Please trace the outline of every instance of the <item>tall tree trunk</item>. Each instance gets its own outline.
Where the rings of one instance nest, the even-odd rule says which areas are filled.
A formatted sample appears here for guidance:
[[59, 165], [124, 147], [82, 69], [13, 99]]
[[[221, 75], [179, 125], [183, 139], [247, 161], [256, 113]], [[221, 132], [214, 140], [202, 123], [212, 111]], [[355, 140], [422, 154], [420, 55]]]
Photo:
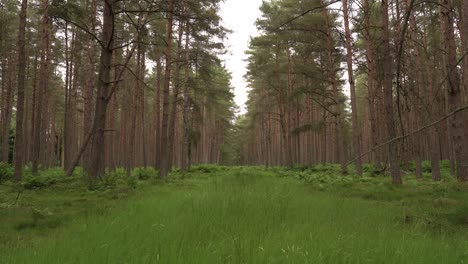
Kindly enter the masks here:
[[162, 74], [161, 55], [159, 51], [157, 51], [156, 58], [156, 83], [155, 87], [154, 108], [154, 122], [155, 154], [155, 161], [154, 159], [155, 168], [160, 168], [161, 154], [161, 80]]
[[355, 83], [353, 69], [353, 55], [351, 39], [351, 34], [349, 26], [348, 4], [347, 0], [342, 0], [343, 8], [345, 31], [345, 38], [347, 54], [348, 77], [350, 88], [352, 115], [353, 141], [353, 146], [354, 152], [356, 159], [356, 171], [357, 175], [362, 176], [362, 162], [361, 155], [360, 134], [360, 130], [358, 122], [358, 115], [357, 102], [355, 88]]
[[10, 142], [10, 132], [12, 113], [14, 92], [13, 81], [14, 66], [13, 59], [10, 57], [8, 60], [8, 66], [6, 79], [6, 88], [3, 92], [2, 113], [2, 125], [1, 132], [2, 130], [1, 144], [0, 143], [1, 150], [1, 161], [7, 163], [9, 162]]
[[[83, 131], [82, 138], [84, 139], [86, 135], [92, 126], [93, 120], [93, 106], [94, 92], [96, 83], [95, 74], [95, 65], [96, 49], [94, 43], [94, 39], [89, 35], [87, 41], [89, 46], [87, 50], [87, 54], [86, 73], [86, 83], [83, 90]], [[95, 33], [97, 26], [97, 5], [96, 0], [87, 1], [89, 6], [88, 9], [90, 14], [89, 18], [91, 25], [90, 33]], [[83, 166], [86, 170], [90, 170], [90, 151], [91, 147], [89, 145], [85, 151], [83, 158]]]
[[[372, 14], [370, 5], [368, 0], [364, 0], [365, 31], [366, 49], [366, 56], [368, 72], [368, 88], [370, 125], [371, 129], [371, 148], [376, 148], [378, 144], [378, 134], [377, 111], [379, 105], [377, 100], [376, 85], [376, 71], [373, 52], [372, 48], [371, 29], [371, 24], [370, 19]], [[378, 149], [374, 153], [372, 161], [376, 164], [375, 168], [379, 167], [379, 162], [377, 157]]]
[[165, 72], [164, 88], [163, 93], [163, 107], [162, 120], [161, 143], [161, 158], [160, 175], [162, 178], [166, 177], [170, 169], [170, 161], [171, 157], [168, 156], [169, 150], [169, 139], [168, 130], [170, 103], [169, 94], [171, 78], [172, 58], [172, 42], [173, 22], [174, 0], [167, 0], [168, 2], [166, 33], [166, 46], [165, 55], [166, 59]]
[[[394, 116], [393, 97], [393, 69], [392, 64], [393, 64], [390, 46], [389, 14], [388, 12], [389, 8], [388, 3], [389, 0], [382, 0], [381, 9], [383, 33], [382, 40], [383, 38], [383, 54], [384, 60], [383, 59], [384, 82], [384, 95], [385, 117], [388, 134], [388, 140], [392, 140], [396, 138], [396, 125]], [[388, 152], [390, 164], [390, 170], [393, 184], [400, 185], [402, 184], [402, 180], [400, 172], [400, 166], [398, 156], [398, 142], [392, 141], [388, 146]]]
[[43, 128], [44, 108], [43, 101], [44, 94], [48, 87], [49, 66], [47, 62], [48, 60], [47, 56], [49, 48], [49, 33], [48, 0], [43, 0], [42, 3], [43, 16], [42, 21], [42, 27], [41, 48], [42, 46], [40, 77], [38, 91], [36, 95], [36, 110], [34, 138], [32, 143], [34, 146], [34, 150], [32, 154], [32, 168], [33, 174], [37, 174], [42, 145], [41, 144], [41, 136]]
[[[462, 71], [463, 75], [464, 97], [464, 104], [468, 104], [468, 1], [464, 0], [466, 1], [462, 1], [462, 10], [461, 14], [462, 20], [462, 25], [461, 29], [460, 34], [462, 40], [462, 44], [463, 50], [462, 48], [464, 58], [463, 65], [463, 69]], [[465, 124], [465, 150], [468, 145], [468, 125]], [[464, 119], [468, 121], [468, 114], [465, 110], [465, 115]], [[468, 152], [466, 149], [465, 152]]]
[[148, 165], [147, 156], [146, 127], [146, 95], [145, 90], [146, 92], [145, 73], [146, 67], [145, 63], [146, 57], [146, 52], [143, 47], [140, 56], [140, 76], [139, 76], [141, 84], [140, 98], [141, 110], [141, 134], [142, 158], [143, 166], [145, 169]]
[[[102, 33], [101, 43], [105, 44], [101, 47], [101, 51], [97, 89], [97, 94], [94, 118], [93, 126], [83, 145], [85, 149], [90, 140], [92, 137], [92, 150], [90, 156], [91, 163], [88, 173], [92, 178], [93, 181], [103, 176], [105, 171], [105, 165], [104, 136], [105, 132], [107, 107], [112, 95], [111, 86], [110, 73], [111, 73], [114, 38], [114, 21], [115, 19], [113, 11], [115, 0], [108, 0], [104, 5]], [[73, 163], [76, 164], [79, 157], [75, 159]], [[80, 151], [77, 156], [81, 156], [83, 151]]]
[[[445, 55], [448, 86], [448, 100], [451, 112], [462, 106], [462, 96], [459, 76], [457, 70], [456, 44], [455, 42], [453, 5], [451, 0], [440, 0], [440, 3], [443, 8], [441, 9], [443, 21], [443, 41], [445, 49]], [[452, 140], [455, 156], [457, 178], [461, 181], [468, 181], [468, 151], [464, 144], [465, 140], [464, 135], [464, 113], [460, 112], [451, 117], [451, 128]]]
[[27, 10], [28, 0], [22, 0], [20, 14], [19, 22], [18, 45], [18, 74], [17, 99], [16, 124], [15, 141], [15, 180], [20, 182], [22, 175], [22, 168], [24, 161], [23, 155], [24, 155], [23, 137], [24, 135], [23, 129], [24, 109], [25, 93], [26, 67], [25, 34], [26, 26]]
[[177, 47], [177, 62], [175, 65], [175, 71], [174, 78], [175, 80], [173, 89], [171, 109], [170, 112], [168, 132], [169, 138], [169, 143], [167, 155], [169, 156], [169, 168], [171, 168], [173, 161], [174, 157], [173, 157], [175, 145], [175, 130], [177, 115], [178, 97], [181, 84], [180, 77], [181, 64], [182, 52], [182, 45], [184, 29], [183, 22], [180, 20], [179, 27]]
[[182, 170], [186, 171], [190, 168], [191, 164], [191, 138], [190, 119], [189, 115], [190, 109], [190, 101], [189, 80], [191, 67], [190, 66], [190, 50], [189, 52], [190, 44], [190, 25], [187, 21], [186, 25], [185, 48], [185, 75], [183, 97], [184, 97], [183, 112], [183, 133], [183, 137], [182, 157]]
[[[413, 57], [416, 68], [417, 69], [411, 73], [416, 74], [416, 83], [415, 88], [411, 89], [413, 97], [414, 104], [414, 109], [413, 113], [416, 125], [419, 126], [422, 124], [421, 119], [421, 115], [426, 114], [420, 106], [421, 104], [421, 92], [425, 86], [424, 77], [424, 70], [420, 54], [418, 45], [417, 30], [418, 30], [415, 17], [413, 9], [411, 12], [410, 16], [411, 40], [411, 44], [414, 51]], [[413, 153], [415, 161], [416, 171], [416, 179], [422, 179], [422, 174], [421, 141], [421, 135], [417, 134], [413, 139]], [[410, 6], [412, 0], [408, 0], [408, 6]], [[437, 169], [434, 166], [433, 169]]]

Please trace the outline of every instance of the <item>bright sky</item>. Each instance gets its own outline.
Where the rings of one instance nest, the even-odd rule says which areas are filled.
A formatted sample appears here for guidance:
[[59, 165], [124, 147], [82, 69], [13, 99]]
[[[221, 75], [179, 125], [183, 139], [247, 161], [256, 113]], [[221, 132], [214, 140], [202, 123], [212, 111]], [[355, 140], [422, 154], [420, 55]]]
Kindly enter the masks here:
[[232, 85], [235, 89], [235, 102], [240, 108], [240, 114], [246, 113], [245, 104], [247, 100], [248, 92], [247, 84], [243, 77], [246, 73], [246, 68], [247, 64], [245, 61], [247, 57], [244, 52], [248, 49], [249, 41], [251, 36], [257, 36], [258, 34], [255, 24], [256, 19], [261, 17], [260, 6], [263, 0], [227, 0], [221, 4], [221, 16], [224, 22], [224, 26], [233, 31], [228, 40], [227, 41], [227, 47], [230, 52], [223, 57], [225, 61], [226, 67], [232, 74]]

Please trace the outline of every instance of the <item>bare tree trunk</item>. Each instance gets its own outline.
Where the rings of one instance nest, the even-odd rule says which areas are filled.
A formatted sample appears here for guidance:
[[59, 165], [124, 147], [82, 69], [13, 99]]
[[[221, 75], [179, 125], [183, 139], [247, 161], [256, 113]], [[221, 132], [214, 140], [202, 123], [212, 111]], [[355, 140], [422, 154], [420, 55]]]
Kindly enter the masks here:
[[161, 79], [162, 75], [161, 56], [158, 50], [158, 54], [156, 56], [156, 84], [155, 88], [154, 109], [154, 119], [155, 125], [154, 123], [155, 139], [155, 158], [154, 163], [156, 168], [160, 168], [161, 152]]
[[48, 80], [49, 66], [47, 62], [48, 60], [47, 56], [49, 47], [49, 29], [48, 6], [48, 0], [43, 0], [42, 3], [43, 14], [42, 23], [42, 35], [41, 48], [42, 46], [41, 62], [40, 79], [39, 83], [38, 92], [36, 95], [36, 105], [37, 107], [35, 111], [36, 112], [35, 125], [34, 138], [32, 143], [34, 146], [34, 150], [32, 154], [32, 168], [33, 174], [37, 174], [38, 170], [40, 155], [42, 146], [41, 145], [41, 136], [43, 128], [43, 121], [44, 115], [43, 97], [48, 85]]
[[25, 94], [26, 64], [25, 37], [26, 24], [27, 12], [27, 7], [28, 3], [27, 0], [22, 0], [21, 7], [19, 22], [18, 45], [18, 74], [17, 101], [15, 143], [15, 180], [20, 182], [22, 175], [23, 157], [24, 153], [23, 138], [24, 135], [23, 130], [24, 108]]
[[141, 88], [141, 94], [140, 92], [141, 98], [140, 97], [141, 111], [141, 139], [143, 166], [145, 168], [147, 168], [148, 164], [147, 160], [146, 127], [146, 104], [145, 89], [146, 91], [145, 82], [145, 70], [146, 68], [145, 63], [146, 57], [146, 53], [144, 49], [142, 49], [140, 57], [140, 75], [139, 77], [142, 84], [140, 90]]
[[351, 34], [349, 26], [348, 4], [347, 0], [342, 0], [343, 8], [345, 31], [345, 38], [347, 54], [348, 78], [350, 86], [352, 117], [353, 139], [353, 145], [354, 153], [356, 157], [356, 172], [358, 176], [362, 176], [362, 162], [361, 155], [360, 134], [360, 130], [358, 122], [357, 103], [355, 88], [355, 83], [353, 69], [353, 56], [351, 38]]
[[184, 98], [183, 113], [183, 123], [184, 127], [183, 136], [182, 158], [182, 170], [186, 171], [190, 168], [191, 164], [191, 138], [190, 119], [189, 115], [190, 109], [190, 98], [189, 83], [190, 69], [191, 71], [190, 64], [190, 50], [189, 52], [190, 44], [190, 25], [187, 20], [186, 26], [185, 39], [185, 73], [184, 89], [183, 94]]
[[70, 141], [70, 120], [71, 122], [70, 113], [70, 90], [69, 86], [70, 80], [70, 68], [71, 66], [69, 53], [68, 48], [69, 50], [68, 29], [68, 23], [65, 23], [65, 51], [64, 49], [65, 57], [65, 66], [66, 64], [64, 95], [64, 124], [63, 155], [63, 159], [64, 169], [68, 169], [70, 165], [71, 156], [70, 149], [71, 146]]
[[[376, 73], [373, 50], [372, 50], [371, 27], [372, 29], [370, 20], [371, 16], [371, 8], [369, 4], [369, 0], [364, 0], [365, 31], [366, 47], [366, 56], [368, 72], [368, 88], [370, 125], [371, 129], [371, 148], [375, 148], [378, 144], [378, 133], [377, 110], [379, 106], [377, 98], [376, 85]], [[372, 161], [376, 164], [376, 167], [379, 167], [379, 162], [377, 156], [378, 156], [376, 151], [373, 156], [374, 156]]]
[[165, 54], [166, 60], [165, 77], [163, 95], [163, 106], [162, 121], [161, 144], [161, 156], [160, 177], [165, 178], [170, 170], [170, 161], [171, 157], [168, 156], [169, 150], [169, 139], [168, 130], [170, 103], [169, 94], [171, 78], [172, 56], [171, 57], [172, 49], [172, 42], [173, 22], [174, 0], [168, 0], [168, 5], [167, 16], [168, 14], [166, 33], [166, 47]]
[[[386, 123], [388, 134], [388, 140], [396, 139], [396, 125], [394, 116], [393, 97], [393, 77], [392, 56], [390, 50], [389, 16], [388, 12], [389, 8], [388, 3], [389, 0], [382, 0], [381, 8], [382, 8], [383, 38], [383, 55], [384, 59], [383, 63], [384, 79], [384, 94], [385, 116]], [[398, 156], [398, 142], [392, 141], [388, 147], [388, 152], [390, 163], [390, 168], [393, 184], [400, 185], [402, 184], [402, 180], [400, 172], [400, 166]]]
[[[416, 86], [412, 89], [412, 93], [414, 100], [414, 121], [418, 127], [422, 124], [421, 119], [421, 115], [426, 114], [420, 106], [421, 104], [421, 93], [422, 89], [425, 85], [423, 72], [424, 70], [419, 50], [419, 47], [415, 44], [418, 43], [417, 32], [417, 26], [416, 21], [413, 10], [411, 10], [410, 19], [411, 35], [411, 44], [414, 51], [414, 59], [416, 70], [412, 72], [416, 75]], [[416, 171], [416, 179], [422, 179], [422, 171], [421, 144], [421, 137], [422, 136], [418, 135], [413, 138], [413, 153], [415, 161]], [[412, 0], [408, 0], [408, 4], [409, 6]], [[435, 167], [432, 169], [436, 169]]]
[[[109, 0], [104, 4], [102, 40], [100, 41], [105, 45], [101, 47], [101, 55], [100, 59], [96, 102], [93, 127], [90, 134], [88, 137], [92, 136], [92, 150], [90, 156], [91, 163], [88, 173], [94, 180], [103, 176], [105, 171], [105, 165], [104, 136], [105, 132], [107, 107], [111, 97], [110, 82], [110, 74], [112, 65], [112, 61], [114, 38], [114, 19], [113, 6], [116, 0]], [[87, 145], [86, 139], [83, 145]]]
[[[92, 126], [93, 120], [93, 106], [94, 92], [96, 83], [95, 74], [95, 65], [96, 49], [94, 43], [94, 39], [90, 36], [88, 36], [88, 44], [89, 46], [87, 52], [88, 57], [86, 69], [87, 74], [86, 83], [83, 90], [83, 135], [82, 133], [83, 140], [86, 136], [86, 135]], [[97, 5], [96, 0], [92, 0], [87, 3], [91, 5], [87, 8], [90, 12], [89, 18], [91, 25], [90, 33], [95, 33], [97, 26]], [[90, 151], [91, 147], [87, 146], [83, 159], [83, 166], [86, 170], [90, 170]]]
[[7, 78], [6, 84], [6, 88], [3, 92], [2, 115], [2, 126], [1, 131], [2, 129], [1, 146], [1, 161], [7, 163], [9, 162], [10, 140], [10, 132], [12, 113], [14, 92], [13, 81], [13, 59], [9, 58], [8, 62], [8, 66], [6, 80]]
[[140, 67], [139, 65], [141, 53], [141, 45], [138, 44], [137, 50], [136, 63], [136, 74], [137, 78], [135, 80], [136, 84], [136, 88], [131, 88], [130, 95], [130, 101], [131, 109], [129, 112], [131, 120], [130, 123], [131, 123], [130, 128], [129, 142], [128, 149], [129, 147], [127, 162], [127, 172], [130, 176], [131, 169], [135, 166], [137, 158], [136, 159], [135, 151], [137, 147], [135, 143], [137, 132], [137, 126], [138, 106], [139, 90], [141, 89], [140, 85], [140, 81], [138, 79], [140, 75]]
[[[461, 13], [462, 25], [460, 35], [462, 40], [462, 44], [463, 50], [462, 48], [464, 58], [463, 65], [463, 72], [462, 70], [463, 75], [464, 97], [464, 104], [468, 103], [468, 1], [462, 1], [462, 15]], [[468, 145], [468, 125], [465, 123], [465, 150]], [[468, 113], [464, 113], [465, 117], [463, 118], [468, 121]], [[468, 152], [466, 149], [465, 152]]]
[[174, 157], [173, 158], [175, 143], [175, 130], [177, 115], [177, 109], [179, 92], [181, 83], [180, 80], [180, 76], [182, 48], [182, 44], [184, 29], [183, 22], [180, 20], [179, 27], [177, 47], [177, 62], [175, 66], [176, 67], [174, 77], [175, 80], [173, 89], [171, 109], [170, 113], [169, 122], [168, 132], [169, 138], [169, 142], [167, 155], [169, 156], [168, 161], [169, 168], [173, 167], [172, 166]]
[[[453, 5], [451, 0], [440, 0], [440, 3], [443, 8], [441, 9], [443, 20], [443, 40], [445, 49], [446, 65], [448, 85], [448, 100], [450, 108], [452, 111], [457, 109], [462, 106], [462, 96], [460, 83], [460, 79], [457, 72], [456, 43], [455, 44]], [[457, 178], [461, 181], [468, 181], [468, 151], [464, 145], [465, 140], [464, 135], [464, 112], [455, 114], [450, 121], [452, 138], [455, 155]]]

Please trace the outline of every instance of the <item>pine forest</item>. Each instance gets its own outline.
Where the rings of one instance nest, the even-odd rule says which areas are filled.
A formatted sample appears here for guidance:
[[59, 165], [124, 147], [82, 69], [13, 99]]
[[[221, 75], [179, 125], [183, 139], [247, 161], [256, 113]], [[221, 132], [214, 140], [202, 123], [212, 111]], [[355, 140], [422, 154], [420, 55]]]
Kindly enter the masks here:
[[468, 0], [0, 0], [0, 263], [466, 263], [468, 259]]

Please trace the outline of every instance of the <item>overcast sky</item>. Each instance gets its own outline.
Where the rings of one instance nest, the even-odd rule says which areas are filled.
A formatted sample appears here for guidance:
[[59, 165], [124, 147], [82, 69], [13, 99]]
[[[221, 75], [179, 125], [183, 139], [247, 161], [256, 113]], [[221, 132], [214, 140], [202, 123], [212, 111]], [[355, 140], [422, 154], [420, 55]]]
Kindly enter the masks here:
[[235, 89], [235, 102], [240, 107], [241, 113], [246, 113], [245, 104], [247, 100], [248, 89], [245, 81], [243, 77], [246, 72], [246, 57], [245, 52], [248, 48], [250, 37], [258, 35], [255, 25], [255, 20], [261, 16], [259, 8], [263, 0], [227, 0], [221, 4], [221, 16], [224, 22], [224, 26], [233, 31], [226, 43], [230, 52], [224, 56], [225, 63], [227, 68], [232, 74], [232, 85]]

